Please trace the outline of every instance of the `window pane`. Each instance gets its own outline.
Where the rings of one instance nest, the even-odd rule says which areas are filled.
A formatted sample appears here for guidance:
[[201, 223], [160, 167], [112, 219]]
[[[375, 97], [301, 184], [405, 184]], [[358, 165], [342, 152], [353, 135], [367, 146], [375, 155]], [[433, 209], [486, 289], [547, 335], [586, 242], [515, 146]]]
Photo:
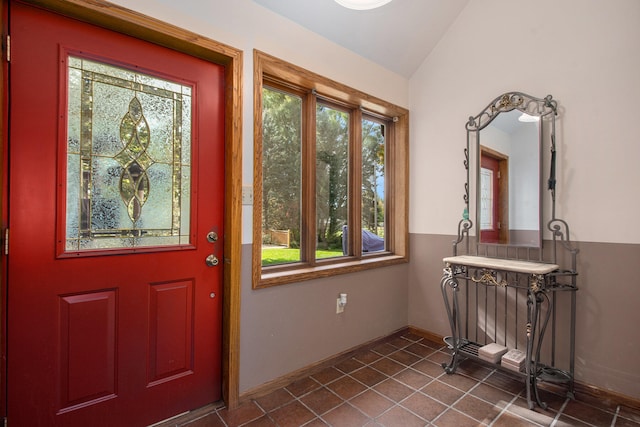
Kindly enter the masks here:
[[362, 251], [365, 253], [385, 250], [385, 214], [386, 210], [385, 185], [385, 125], [365, 119], [362, 124]]
[[75, 252], [98, 249], [129, 248], [189, 244], [190, 199], [191, 88], [180, 84], [106, 64], [71, 56], [68, 64], [66, 226], [66, 250]]
[[301, 171], [302, 99], [297, 96], [268, 88], [263, 88], [263, 133], [262, 156], [263, 179], [262, 198], [262, 266], [300, 261], [301, 187]]
[[343, 226], [347, 224], [348, 204], [348, 152], [349, 130], [349, 114], [329, 107], [325, 105], [318, 104], [316, 114], [316, 230], [317, 234], [316, 247], [316, 259], [329, 258], [343, 255]]

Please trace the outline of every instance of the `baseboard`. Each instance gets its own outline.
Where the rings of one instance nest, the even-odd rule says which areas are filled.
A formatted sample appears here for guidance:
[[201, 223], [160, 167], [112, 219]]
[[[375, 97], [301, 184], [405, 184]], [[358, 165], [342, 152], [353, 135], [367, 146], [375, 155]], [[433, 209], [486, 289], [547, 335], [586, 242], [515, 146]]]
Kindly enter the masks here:
[[629, 396], [612, 391], [603, 389], [592, 385], [583, 383], [579, 381], [575, 381], [575, 389], [576, 399], [579, 400], [581, 395], [586, 395], [600, 402], [608, 402], [612, 406], [620, 405], [640, 412], [640, 399], [636, 399]]
[[386, 336], [375, 339], [308, 366], [297, 370], [268, 382], [241, 393], [239, 397], [239, 403], [241, 404], [245, 402], [268, 394], [276, 390], [286, 386], [300, 379], [305, 378], [351, 357], [358, 352], [373, 348], [379, 345], [392, 340], [408, 332], [410, 328], [404, 327]]
[[[394, 332], [387, 336], [379, 338], [355, 347], [321, 361], [300, 369], [256, 387], [240, 394], [239, 403], [242, 403], [266, 395], [295, 381], [309, 376], [351, 357], [356, 353], [375, 347], [407, 333], [413, 334], [436, 343], [443, 343], [444, 336], [409, 325]], [[634, 410], [640, 410], [640, 400], [618, 393], [578, 381], [574, 385], [576, 400], [588, 403], [590, 399], [596, 399], [601, 402], [603, 401], [610, 402], [611, 406], [621, 405]]]
[[[574, 384], [574, 388], [576, 400], [589, 402], [587, 401], [595, 399], [601, 402], [610, 402], [611, 406], [621, 405], [636, 410], [640, 410], [640, 399], [636, 399], [626, 395], [607, 390], [576, 380]], [[443, 336], [412, 326], [408, 326], [409, 332], [434, 342], [442, 343], [444, 338]]]
[[412, 326], [408, 326], [407, 328], [409, 332], [422, 337], [432, 342], [444, 344], [444, 336], [437, 334]]

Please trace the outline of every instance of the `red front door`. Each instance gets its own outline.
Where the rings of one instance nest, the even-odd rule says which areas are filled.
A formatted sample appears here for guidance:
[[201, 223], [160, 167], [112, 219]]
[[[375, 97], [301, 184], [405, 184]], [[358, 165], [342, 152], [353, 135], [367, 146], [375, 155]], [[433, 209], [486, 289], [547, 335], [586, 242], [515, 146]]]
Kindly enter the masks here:
[[224, 98], [223, 69], [217, 65], [16, 2], [10, 2], [11, 47], [9, 98], [9, 216], [7, 332], [7, 414], [10, 425], [128, 426], [148, 425], [221, 398], [221, 345], [222, 261], [217, 266], [215, 259], [222, 259]]

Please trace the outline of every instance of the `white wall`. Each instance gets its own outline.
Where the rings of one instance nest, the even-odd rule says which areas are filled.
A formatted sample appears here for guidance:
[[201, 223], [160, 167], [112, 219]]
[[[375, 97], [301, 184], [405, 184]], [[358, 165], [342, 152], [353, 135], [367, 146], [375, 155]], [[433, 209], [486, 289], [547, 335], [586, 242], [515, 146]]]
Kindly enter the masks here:
[[[570, 223], [573, 239], [583, 241], [630, 243], [640, 243], [640, 227], [635, 226], [640, 205], [636, 187], [640, 181], [640, 146], [637, 135], [637, 100], [640, 95], [640, 2], [636, 0], [560, 0], [525, 1], [521, 0], [471, 0], [452, 27], [410, 81], [411, 139], [411, 183], [434, 183], [426, 192], [423, 185], [411, 185], [410, 232], [415, 233], [454, 234], [463, 209], [465, 124], [469, 116], [476, 115], [495, 97], [509, 91], [521, 91], [540, 98], [550, 94], [558, 100], [561, 112], [558, 123], [558, 215]], [[443, 176], [447, 177], [454, 187], [439, 185]]]

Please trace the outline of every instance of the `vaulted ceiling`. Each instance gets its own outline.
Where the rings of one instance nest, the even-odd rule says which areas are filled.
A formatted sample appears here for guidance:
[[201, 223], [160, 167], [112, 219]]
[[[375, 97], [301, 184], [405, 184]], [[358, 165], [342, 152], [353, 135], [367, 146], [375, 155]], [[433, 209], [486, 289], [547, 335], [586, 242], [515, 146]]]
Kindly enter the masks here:
[[408, 78], [416, 71], [463, 9], [470, 0], [395, 0], [377, 9], [361, 11], [348, 9], [339, 5], [333, 0], [253, 0], [254, 2], [279, 14], [318, 34], [386, 68]]

